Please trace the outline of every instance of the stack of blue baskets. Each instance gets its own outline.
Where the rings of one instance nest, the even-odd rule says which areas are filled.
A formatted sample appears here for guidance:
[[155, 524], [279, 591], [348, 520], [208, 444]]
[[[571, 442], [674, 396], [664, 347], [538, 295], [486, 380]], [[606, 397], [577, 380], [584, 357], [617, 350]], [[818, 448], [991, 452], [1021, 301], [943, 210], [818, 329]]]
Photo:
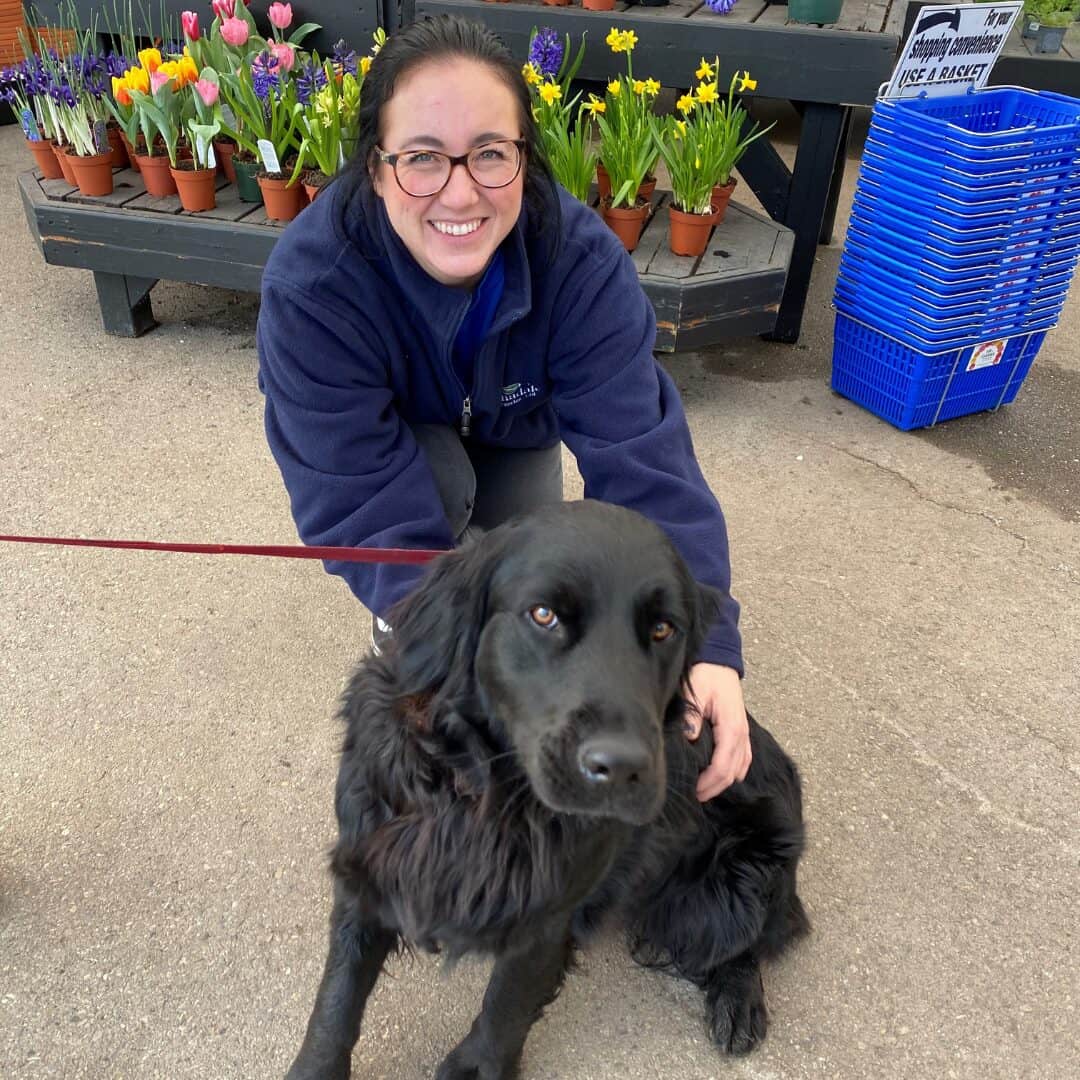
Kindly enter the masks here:
[[1013, 88], [992, 88], [954, 96], [877, 102], [874, 109], [835, 292], [836, 318], [832, 388], [904, 430], [1012, 402], [1046, 334], [1058, 320], [1080, 252], [1080, 99]]

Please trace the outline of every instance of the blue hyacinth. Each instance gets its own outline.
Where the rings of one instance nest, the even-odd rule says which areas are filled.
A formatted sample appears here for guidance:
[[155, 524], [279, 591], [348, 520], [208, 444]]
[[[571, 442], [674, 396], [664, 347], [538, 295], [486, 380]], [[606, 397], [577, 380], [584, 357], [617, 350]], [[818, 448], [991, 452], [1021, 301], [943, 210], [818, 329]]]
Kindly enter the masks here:
[[280, 63], [277, 57], [266, 50], [253, 60], [251, 65], [253, 89], [257, 97], [264, 102], [269, 98], [270, 89], [278, 90], [279, 82], [277, 71]]
[[295, 79], [296, 84], [298, 101], [305, 106], [309, 104], [313, 96], [327, 85], [327, 77], [323, 66], [312, 61], [308, 61], [300, 67]]
[[551, 28], [542, 28], [535, 36], [531, 45], [528, 58], [536, 70], [543, 76], [551, 80], [555, 80], [562, 65], [564, 56], [564, 45], [555, 31]]
[[722, 14], [728, 14], [735, 6], [738, 0], [705, 0], [706, 6], [715, 13]]

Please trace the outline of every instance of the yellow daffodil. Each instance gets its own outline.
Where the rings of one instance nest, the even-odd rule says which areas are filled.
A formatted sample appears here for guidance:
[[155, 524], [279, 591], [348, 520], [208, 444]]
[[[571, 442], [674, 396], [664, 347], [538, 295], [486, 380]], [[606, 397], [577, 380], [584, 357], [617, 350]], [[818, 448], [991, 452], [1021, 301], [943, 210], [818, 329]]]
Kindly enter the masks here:
[[659, 94], [661, 87], [660, 83], [656, 80], [651, 78], [645, 79], [645, 92], [651, 96], [655, 96]]
[[590, 100], [584, 104], [584, 108], [594, 115], [599, 114], [604, 114], [606, 111], [606, 103], [599, 99], [594, 94], [590, 94]]
[[539, 123], [541, 119], [540, 112], [538, 108], [534, 106], [531, 111], [532, 111], [533, 120]]
[[713, 77], [715, 73], [714, 67], [702, 57], [700, 62], [700, 66], [695, 73], [696, 79], [701, 80]]
[[748, 70], [743, 72], [741, 76], [738, 76], [739, 82], [737, 89], [740, 93], [748, 90], [752, 91], [757, 89], [757, 80], [751, 79]]
[[646, 83], [642, 80], [634, 80], [632, 86], [634, 93], [640, 96], [644, 94], [646, 89]]
[[677, 137], [685, 136], [687, 129], [687, 122], [684, 120], [675, 120], [674, 125], [677, 133]]
[[366, 77], [371, 67], [373, 58], [370, 56], [365, 56], [360, 58], [359, 65], [360, 72], [362, 76]]
[[701, 169], [701, 162], [700, 157], [695, 157], [695, 169]]
[[620, 31], [613, 27], [605, 39], [606, 44], [616, 53], [632, 51], [637, 42], [637, 37], [635, 32], [631, 30], [627, 31]]
[[677, 109], [685, 115], [689, 115], [695, 108], [696, 102], [693, 96], [689, 94], [684, 94], [678, 100], [676, 104]]
[[155, 48], [148, 48], [138, 52], [138, 58], [140, 66], [148, 73], [156, 71], [163, 61], [159, 50]]
[[562, 95], [561, 87], [558, 83], [546, 82], [540, 87], [538, 92], [540, 97], [546, 104], [550, 105], [561, 99]]
[[526, 62], [521, 70], [526, 82], [529, 86], [539, 85], [542, 81], [542, 77], [532, 62]]
[[621, 81], [617, 80], [613, 80], [607, 84], [607, 92], [614, 97], [618, 97], [620, 95], [622, 87]]
[[717, 84], [714, 82], [710, 83], [701, 83], [698, 87], [696, 93], [697, 101], [701, 104], [708, 104], [716, 102], [718, 98]]

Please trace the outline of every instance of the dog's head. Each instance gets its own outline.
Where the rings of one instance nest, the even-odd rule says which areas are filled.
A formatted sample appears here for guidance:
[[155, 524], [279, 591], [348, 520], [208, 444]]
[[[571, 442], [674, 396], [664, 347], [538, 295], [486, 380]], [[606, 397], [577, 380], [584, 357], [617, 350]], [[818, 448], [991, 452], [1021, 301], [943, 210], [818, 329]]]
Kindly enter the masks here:
[[556, 812], [609, 817], [640, 825], [657, 816], [665, 797], [664, 727], [682, 724], [686, 678], [716, 608], [716, 593], [697, 584], [663, 532], [639, 514], [594, 500], [541, 508], [491, 532], [474, 545], [441, 558], [414, 594], [394, 614], [393, 664], [402, 694], [433, 694], [430, 723], [465, 769], [510, 753], [526, 775], [538, 799]]

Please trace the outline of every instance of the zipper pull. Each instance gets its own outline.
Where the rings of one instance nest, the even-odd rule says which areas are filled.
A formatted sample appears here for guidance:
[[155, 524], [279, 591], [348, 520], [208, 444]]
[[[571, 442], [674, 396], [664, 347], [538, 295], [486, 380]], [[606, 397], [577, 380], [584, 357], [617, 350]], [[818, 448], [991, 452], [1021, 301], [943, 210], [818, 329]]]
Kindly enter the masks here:
[[466, 397], [463, 402], [460, 424], [460, 433], [462, 437], [468, 437], [471, 433], [472, 414], [471, 397]]

